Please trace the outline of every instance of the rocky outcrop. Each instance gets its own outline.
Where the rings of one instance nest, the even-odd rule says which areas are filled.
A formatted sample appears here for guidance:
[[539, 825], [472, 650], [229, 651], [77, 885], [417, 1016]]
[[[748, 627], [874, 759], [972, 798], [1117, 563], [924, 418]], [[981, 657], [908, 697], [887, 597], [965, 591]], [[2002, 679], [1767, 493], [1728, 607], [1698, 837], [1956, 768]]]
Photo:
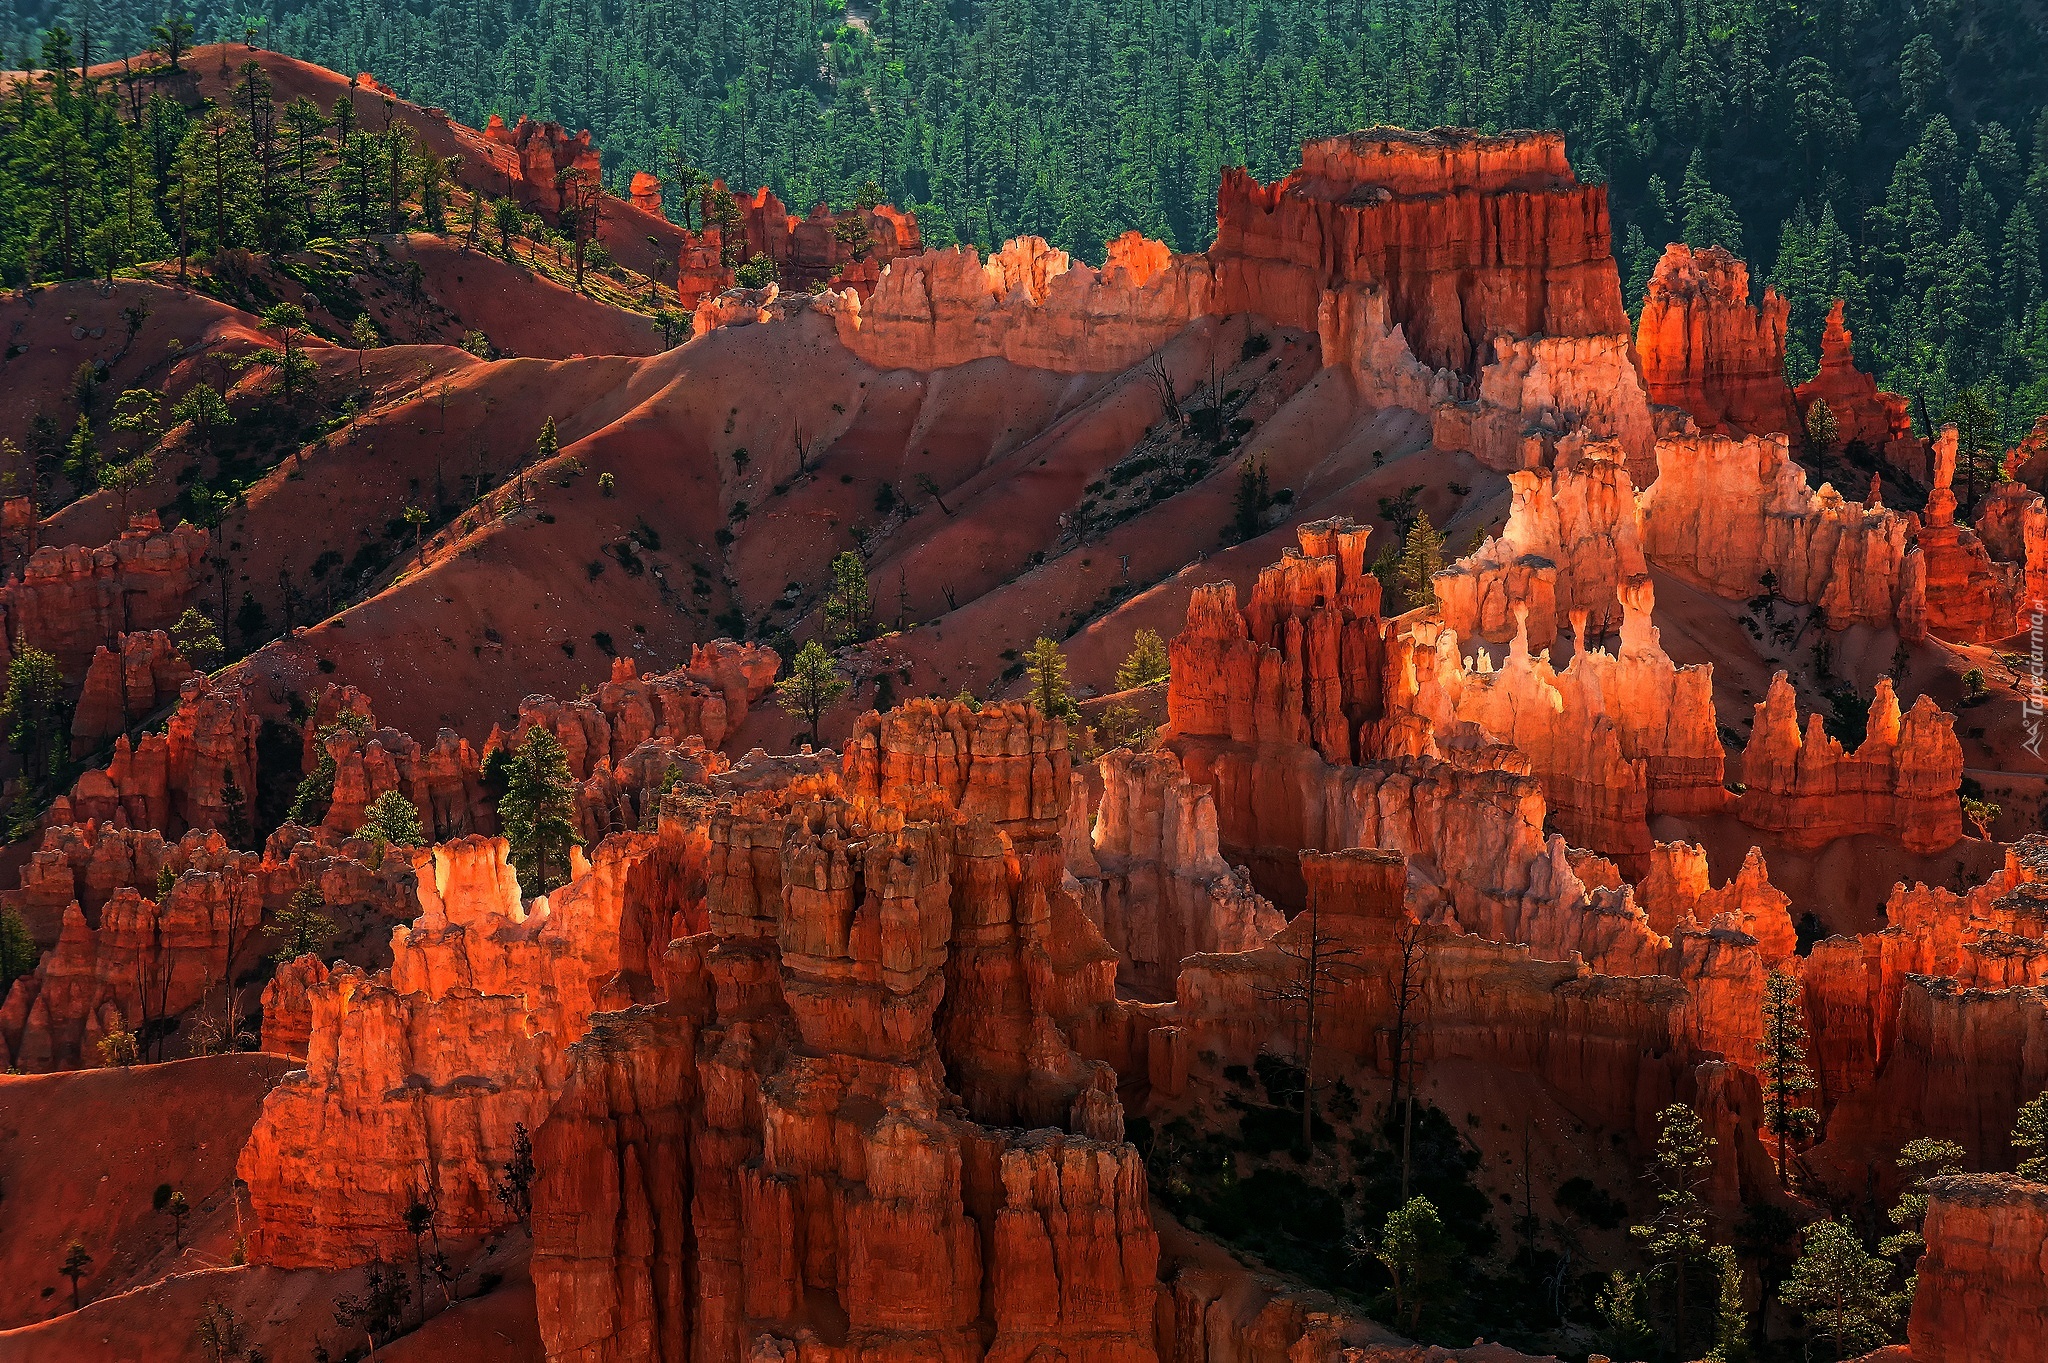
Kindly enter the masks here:
[[1647, 820], [1657, 814], [1707, 814], [1724, 806], [1723, 752], [1715, 725], [1711, 666], [1678, 668], [1664, 652], [1652, 618], [1653, 594], [1647, 575], [1621, 584], [1619, 648], [1614, 652], [1584, 646], [1589, 627], [1582, 612], [1574, 612], [1574, 632], [1582, 644], [1562, 673], [1551, 665], [1547, 651], [1533, 656], [1526, 628], [1516, 634], [1498, 670], [1483, 651], [1469, 662], [1459, 655], [1457, 637], [1426, 619], [1409, 626], [1390, 646], [1388, 705], [1391, 729], [1404, 714], [1417, 719], [1408, 732], [1427, 732], [1435, 750], [1466, 741], [1457, 734], [1460, 726], [1476, 727], [1481, 739], [1517, 749], [1541, 783], [1555, 826], [1576, 844], [1619, 857], [1640, 858], [1652, 849]]
[[771, 688], [781, 660], [771, 648], [721, 639], [696, 647], [689, 664], [669, 672], [641, 677], [631, 659], [613, 659], [610, 679], [590, 693], [569, 702], [536, 694], [521, 701], [517, 725], [509, 737], [496, 733], [484, 744], [485, 753], [498, 746], [516, 746], [535, 725], [548, 728], [562, 744], [573, 775], [582, 781], [592, 776], [600, 762], [618, 765], [650, 738], [677, 742], [694, 735], [714, 749], [742, 722], [749, 707]]
[[659, 216], [662, 211], [662, 186], [659, 177], [644, 171], [635, 171], [630, 182], [629, 199], [633, 206], [645, 212]]
[[1767, 287], [1760, 308], [1751, 305], [1747, 265], [1719, 246], [1697, 250], [1675, 241], [1668, 246], [1648, 283], [1635, 343], [1651, 401], [1687, 411], [1705, 434], [1730, 435], [1804, 432], [1783, 368], [1790, 304]]
[[1557, 133], [1516, 133], [1494, 138], [1450, 130], [1417, 133], [1381, 128], [1304, 144], [1302, 167], [1274, 186], [1261, 186], [1243, 171], [1227, 171], [1219, 187], [1217, 240], [1210, 249], [1217, 313], [1248, 311], [1320, 336], [1325, 365], [1342, 370], [1370, 404], [1407, 406], [1431, 416], [1437, 448], [1467, 450], [1499, 471], [1543, 467], [1594, 439], [1618, 439], [1628, 468], [1646, 482], [1655, 430], [1636, 368], [1610, 246], [1605, 188], [1576, 182]]
[[1212, 286], [1208, 262], [1200, 256], [1177, 256], [1161, 243], [1130, 233], [1109, 243], [1104, 266], [1098, 271], [1032, 237], [1013, 239], [983, 262], [973, 247], [953, 247], [900, 257], [885, 268], [868, 299], [843, 296], [834, 305], [839, 335], [849, 349], [876, 368], [939, 369], [995, 356], [1030, 367], [1073, 373], [1123, 370], [1140, 362], [1191, 321], [1209, 311]]
[[2043, 1264], [2039, 1246], [2048, 1238], [2048, 1187], [2007, 1174], [1942, 1176], [1927, 1182], [1928, 1208], [1923, 1229], [1927, 1249], [1917, 1263], [1917, 1282], [1908, 1329], [1910, 1363], [1969, 1363], [1991, 1357], [2022, 1363], [2048, 1361], [2048, 1267]]
[[53, 828], [31, 863], [31, 883], [19, 892], [24, 902], [53, 901], [71, 889], [80, 893], [62, 906], [58, 939], [35, 971], [17, 981], [0, 1009], [0, 1058], [23, 1070], [42, 1071], [95, 1065], [97, 1041], [116, 1025], [137, 1033], [153, 1054], [169, 1058], [195, 1053], [194, 1010], [205, 1004], [213, 1027], [224, 1017], [224, 991], [234, 982], [237, 1013], [246, 1018], [254, 998], [244, 979], [277, 944], [267, 926], [303, 885], [316, 885], [331, 914], [357, 907], [373, 920], [410, 900], [411, 870], [397, 857], [370, 864], [372, 852], [361, 844], [326, 846], [292, 825], [279, 830], [262, 853], [233, 850], [219, 834], [194, 831], [168, 846], [154, 830], [142, 833], [90, 825]]
[[1711, 886], [1705, 850], [1690, 843], [1659, 843], [1652, 848], [1647, 871], [1635, 885], [1635, 895], [1653, 929], [1669, 935], [1687, 927], [1730, 927], [1755, 940], [1767, 964], [1775, 965], [1794, 955], [1797, 935], [1789, 913], [1790, 898], [1770, 884], [1767, 862], [1760, 848], [1752, 848], [1737, 873], [1718, 888]]
[[1026, 703], [1010, 702], [974, 708], [960, 701], [916, 699], [883, 715], [871, 711], [857, 720], [844, 756], [844, 788], [849, 796], [918, 817], [944, 816], [986, 822], [1017, 841], [1039, 842], [1058, 838], [1072, 791], [1070, 753], [1063, 727]]
[[1879, 679], [1869, 708], [1865, 741], [1851, 754], [1827, 732], [1819, 713], [1810, 715], [1802, 738], [1795, 694], [1784, 673], [1778, 672], [1765, 701], [1757, 704], [1751, 738], [1741, 757], [1741, 779], [1747, 787], [1735, 804], [1739, 817], [1750, 826], [1771, 831], [1792, 847], [1817, 848], [1838, 837], [1867, 833], [1894, 838], [1916, 852], [1932, 853], [1953, 845], [1963, 834], [1958, 793], [1962, 773], [1962, 751], [1954, 733], [1954, 718], [1923, 694], [1902, 717], [1888, 677]]
[[1303, 144], [1301, 167], [1274, 186], [1261, 186], [1242, 170], [1226, 171], [1219, 190], [1217, 240], [1209, 253], [1216, 266], [1218, 312], [1253, 311], [1302, 330], [1316, 330], [1325, 293], [1379, 292], [1385, 299], [1384, 316], [1425, 370], [1450, 370], [1472, 381], [1491, 359], [1493, 337], [1582, 337], [1625, 334], [1628, 326], [1612, 256], [1605, 187], [1580, 185], [1570, 169], [1561, 133], [1516, 133], [1493, 138], [1450, 129], [1418, 133], [1380, 128]]
[[195, 673], [180, 685], [177, 706], [163, 733], [146, 733], [133, 744], [125, 734], [117, 738], [107, 768], [84, 772], [69, 795], [57, 798], [45, 820], [47, 825], [100, 821], [128, 827], [156, 829], [171, 837], [190, 829], [218, 829], [246, 842], [252, 837], [256, 771], [256, 744], [260, 723], [239, 683]]
[[1138, 1153], [1124, 1143], [1113, 1074], [1069, 1050], [1060, 1019], [1111, 1005], [1115, 960], [1061, 885], [1058, 832], [1070, 789], [1063, 732], [1019, 708], [926, 704], [862, 721], [840, 779], [831, 760], [749, 759], [712, 778], [712, 796], [688, 807], [706, 831], [704, 933], [674, 942], [662, 967], [668, 1003], [601, 1018], [572, 1053], [562, 1099], [538, 1140], [534, 1264], [543, 1338], [554, 1360], [793, 1356], [797, 1340], [843, 1332], [872, 1348], [940, 1358], [1024, 1357], [1047, 1348], [1107, 1359], [1144, 1357], [1152, 1339], [1156, 1248]]
[[0, 905], [19, 913], [33, 938], [43, 947], [54, 945], [64, 913], [75, 900], [90, 921], [96, 921], [102, 908], [120, 887], [133, 887], [154, 895], [161, 867], [172, 863], [174, 843], [167, 844], [162, 832], [90, 821], [78, 825], [68, 821], [52, 822], [22, 868], [18, 889], [0, 891]]
[[500, 115], [493, 113], [485, 127], [481, 144], [489, 164], [510, 181], [511, 195], [524, 206], [555, 217], [564, 209], [564, 181], [579, 178], [594, 184], [602, 179], [602, 161], [587, 129], [572, 135], [563, 126], [552, 122], [534, 122], [522, 114], [515, 125], [508, 126]]
[[1487, 467], [1500, 471], [1546, 468], [1573, 459], [1594, 444], [1611, 443], [1631, 478], [1641, 484], [1654, 476], [1653, 450], [1658, 428], [1623, 333], [1581, 337], [1494, 338], [1492, 359], [1479, 374], [1476, 395], [1469, 400], [1441, 402], [1430, 408], [1433, 446], [1442, 450], [1466, 450]]
[[119, 649], [121, 635], [167, 629], [195, 599], [205, 576], [206, 532], [187, 523], [165, 532], [153, 513], [143, 513], [112, 543], [100, 546], [43, 547], [0, 590], [0, 633], [7, 658], [30, 646], [52, 653], [68, 683], [81, 684], [99, 648]]
[[1898, 474], [1924, 484], [1928, 477], [1926, 443], [1912, 437], [1908, 398], [1880, 390], [1874, 378], [1856, 368], [1852, 333], [1846, 324], [1844, 301], [1834, 302], [1824, 328], [1818, 373], [1795, 390], [1803, 431], [1807, 429], [1805, 421], [1815, 402], [1824, 402], [1835, 421], [1838, 441], [1846, 449], [1857, 446], [1883, 459]]
[[1254, 951], [1283, 926], [1285, 919], [1251, 887], [1248, 875], [1224, 861], [1220, 854], [1214, 806], [1209, 794], [1189, 783], [1172, 753], [1135, 754], [1119, 749], [1102, 758], [1103, 795], [1093, 830], [1091, 853], [1100, 875], [1098, 924], [1120, 956], [1119, 976], [1127, 985], [1155, 998], [1170, 997], [1182, 959], [1198, 953]]
[[95, 649], [71, 725], [73, 755], [78, 757], [93, 752], [179, 695], [181, 685], [195, 670], [178, 653], [169, 635], [161, 630], [122, 634], [114, 646]]
[[1886, 509], [1847, 501], [1829, 485], [1810, 491], [1804, 470], [1790, 459], [1787, 439], [1774, 434], [1737, 439], [1712, 435], [1667, 437], [1656, 442], [1658, 479], [1641, 494], [1643, 548], [1652, 564], [1723, 598], [1742, 599], [1765, 594], [1764, 573], [1771, 574], [1775, 593], [1790, 602], [1821, 606], [1830, 629], [1859, 624], [1896, 628], [1908, 640], [1924, 636], [1927, 626], [1926, 576], [1921, 556], [1910, 547], [1911, 519]]
[[[813, 284], [852, 289], [864, 298], [871, 293], [881, 271], [897, 258], [917, 255], [922, 251], [921, 235], [915, 217], [884, 204], [835, 212], [821, 201], [804, 217], [793, 216], [770, 189], [763, 187], [734, 201], [744, 239], [736, 258], [742, 261], [763, 255], [774, 261], [784, 290], [800, 293]], [[714, 181], [706, 193], [707, 205], [726, 190], [722, 181]], [[707, 209], [706, 222], [715, 222], [713, 214]]]
[[[1956, 428], [1950, 425], [1934, 440], [1932, 461], [1933, 481], [1917, 541], [1924, 564], [1928, 630], [1941, 638], [1962, 643], [1983, 642], [2010, 634], [2014, 631], [2016, 598], [2026, 587], [2024, 570], [2018, 563], [1995, 563], [1976, 532], [1955, 522], [1957, 500], [1952, 488], [1959, 444]], [[2036, 514], [2048, 519], [2048, 508]], [[2001, 526], [2001, 534], [2009, 536], [2009, 528]]]
[[2048, 843], [2035, 834], [2009, 848], [2004, 866], [1984, 882], [1962, 893], [1923, 885], [1897, 885], [1885, 905], [1886, 929], [1858, 936], [1830, 938], [1815, 945], [1802, 970], [1808, 1011], [1814, 1021], [1814, 1059], [1822, 1105], [1830, 1106], [1870, 1083], [1889, 1059], [1898, 1036], [1900, 1000], [1910, 977], [1949, 978], [1967, 987], [1991, 989], [2048, 983], [2048, 906], [2037, 883], [2048, 874]]
[[646, 935], [628, 926], [642, 914], [668, 920], [664, 881], [644, 874], [662, 850], [659, 834], [628, 834], [606, 841], [593, 863], [575, 855], [573, 883], [523, 905], [503, 840], [472, 837], [416, 853], [419, 918], [392, 933], [392, 967], [373, 977], [345, 964], [305, 983], [303, 1005], [310, 1017], [305, 1067], [272, 1093], [241, 1157], [240, 1174], [249, 1186], [252, 1258], [281, 1266], [336, 1266], [396, 1253], [409, 1242], [402, 1215], [415, 1200], [435, 1206], [442, 1235], [482, 1234], [506, 1224], [515, 1213], [493, 1192], [520, 1127], [538, 1130], [566, 1073], [565, 1053], [603, 999], [627, 1002], [648, 983], [619, 976], [629, 943]]
[[[1671, 978], [1597, 976], [1582, 962], [1542, 962], [1528, 948], [1425, 925], [1417, 965], [1422, 983], [1418, 1014], [1409, 1020], [1419, 1064], [1471, 1059], [1497, 1070], [1533, 1075], [1569, 1097], [1582, 1120], [1630, 1132], [1654, 1127], [1654, 1111], [1688, 1089], [1687, 991]], [[1392, 1073], [1399, 938], [1407, 930], [1403, 885], [1414, 864], [1384, 850], [1352, 850], [1329, 856], [1303, 855], [1301, 871], [1318, 914], [1299, 913], [1265, 949], [1250, 954], [1195, 957], [1183, 968], [1174, 1007], [1157, 1021], [1180, 1028], [1188, 1048], [1247, 1061], [1262, 1049], [1297, 1055], [1300, 1023], [1275, 986], [1298, 975], [1308, 933], [1317, 932], [1359, 966], [1333, 973], [1317, 1036], [1326, 1057], [1341, 1055], [1383, 1074]]]
[[1527, 608], [1529, 638], [1539, 647], [1549, 643], [1572, 612], [1584, 612], [1597, 638], [1621, 622], [1621, 585], [1646, 573], [1635, 490], [1618, 459], [1619, 447], [1609, 444], [1589, 448], [1582, 458], [1560, 467], [1513, 472], [1510, 513], [1502, 532], [1434, 578], [1440, 617], [1460, 638], [1504, 642], [1517, 634], [1516, 606]]

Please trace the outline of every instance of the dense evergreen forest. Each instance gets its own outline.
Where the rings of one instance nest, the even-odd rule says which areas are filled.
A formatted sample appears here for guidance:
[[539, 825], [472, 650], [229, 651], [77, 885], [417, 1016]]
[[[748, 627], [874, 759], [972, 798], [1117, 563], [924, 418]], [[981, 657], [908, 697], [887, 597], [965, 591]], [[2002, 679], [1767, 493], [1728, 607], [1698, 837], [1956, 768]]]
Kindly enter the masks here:
[[[1219, 167], [1242, 163], [1266, 180], [1288, 171], [1300, 140], [1377, 123], [1564, 128], [1581, 174], [1612, 185], [1618, 255], [1633, 304], [1665, 240], [1728, 244], [1792, 300], [1791, 376], [1810, 374], [1829, 297], [1849, 296], [1861, 354], [1889, 385], [1923, 400], [1925, 413], [2011, 441], [2048, 405], [2048, 307], [2043, 306], [2041, 226], [2048, 218], [2048, 14], [2041, 0], [1324, 0], [764, 0], [258, 0], [244, 10], [202, 5], [192, 18], [198, 36], [254, 40], [341, 70], [371, 70], [406, 95], [471, 121], [526, 112], [593, 129], [612, 178], [651, 168], [672, 181], [696, 166], [739, 184], [769, 183], [793, 206], [850, 202], [869, 178], [921, 217], [928, 242], [989, 244], [1028, 231], [1089, 259], [1107, 237], [1133, 227], [1189, 250], [1207, 244]], [[52, 64], [42, 47], [55, 25], [98, 57], [143, 50], [160, 18], [145, 0], [19, 0], [0, 32], [22, 63]], [[37, 196], [38, 136], [16, 111], [0, 118], [1, 194]]]

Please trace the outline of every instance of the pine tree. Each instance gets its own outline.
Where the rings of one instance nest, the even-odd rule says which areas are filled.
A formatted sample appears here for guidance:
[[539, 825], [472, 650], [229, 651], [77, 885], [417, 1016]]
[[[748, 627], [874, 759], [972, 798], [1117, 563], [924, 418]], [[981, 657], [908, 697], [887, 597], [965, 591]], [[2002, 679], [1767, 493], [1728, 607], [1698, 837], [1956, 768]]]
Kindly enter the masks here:
[[2019, 1107], [2011, 1139], [2014, 1149], [2026, 1152], [2014, 1171], [2019, 1177], [2038, 1182], [2048, 1182], [2048, 1093], [2042, 1093]]
[[1032, 705], [1046, 716], [1071, 722], [1078, 720], [1079, 712], [1068, 691], [1066, 680], [1066, 659], [1056, 643], [1049, 638], [1039, 637], [1025, 654], [1023, 660], [1027, 674], [1031, 680], [1030, 700]]
[[8, 681], [4, 701], [0, 701], [0, 721], [6, 722], [8, 742], [22, 758], [25, 775], [37, 782], [61, 765], [64, 755], [57, 738], [61, 731], [64, 679], [54, 656], [30, 645], [14, 655], [8, 666]]
[[12, 908], [0, 907], [0, 1000], [4, 1000], [14, 980], [33, 971], [40, 953], [19, 912]]
[[247, 815], [247, 798], [238, 781], [232, 766], [223, 766], [221, 779], [222, 831], [230, 847], [243, 848], [249, 843], [251, 831]]
[[1776, 1141], [1778, 1174], [1782, 1185], [1786, 1182], [1788, 1153], [1794, 1141], [1807, 1137], [1818, 1123], [1819, 1113], [1799, 1102], [1802, 1095], [1815, 1089], [1817, 1080], [1807, 1058], [1807, 1037], [1798, 980], [1780, 967], [1767, 975], [1762, 1009], [1763, 1029], [1758, 1046], [1758, 1073], [1763, 1082], [1764, 1125]]
[[1715, 1323], [1715, 1345], [1707, 1356], [1706, 1363], [1747, 1363], [1751, 1357], [1749, 1319], [1745, 1301], [1742, 1271], [1735, 1251], [1728, 1245], [1715, 1245], [1709, 1252], [1718, 1283], [1718, 1298]]
[[1413, 1335], [1419, 1331], [1424, 1311], [1440, 1302], [1451, 1284], [1451, 1271], [1458, 1258], [1459, 1242], [1443, 1224], [1435, 1207], [1426, 1197], [1415, 1196], [1389, 1214], [1372, 1254], [1392, 1278], [1392, 1314], [1395, 1325]]
[[499, 817], [523, 886], [533, 895], [543, 895], [567, 882], [570, 849], [584, 842], [577, 829], [573, 779], [564, 750], [552, 732], [535, 724], [520, 743], [506, 771], [507, 790], [498, 804]]
[[1241, 462], [1234, 502], [1234, 530], [1238, 542], [1249, 541], [1257, 536], [1263, 528], [1263, 515], [1270, 502], [1268, 477], [1263, 459], [1248, 458]]
[[872, 613], [872, 598], [864, 563], [856, 552], [847, 551], [835, 556], [830, 568], [830, 585], [824, 605], [824, 618], [828, 636], [836, 645], [857, 642], [868, 636]]
[[389, 790], [382, 793], [368, 805], [359, 834], [378, 842], [400, 847], [417, 847], [426, 841], [420, 813], [415, 805], [397, 790]]
[[1719, 246], [1738, 256], [1743, 254], [1741, 225], [1730, 200], [1714, 190], [1708, 179], [1702, 152], [1696, 148], [1687, 166], [1679, 192], [1679, 202], [1682, 214], [1681, 239], [1693, 249]]
[[1131, 690], [1167, 679], [1170, 669], [1168, 650], [1158, 631], [1142, 629], [1134, 635], [1133, 648], [1117, 671], [1116, 686], [1119, 691]]
[[74, 1310], [82, 1309], [82, 1299], [80, 1293], [80, 1281], [90, 1269], [95, 1259], [78, 1240], [68, 1242], [60, 1270], [61, 1274], [70, 1280], [72, 1292]]
[[777, 684], [777, 699], [784, 711], [804, 723], [808, 741], [814, 745], [819, 741], [818, 730], [823, 715], [847, 688], [849, 683], [838, 673], [834, 659], [817, 640], [807, 642], [792, 661], [789, 675]]
[[1658, 1114], [1660, 1133], [1650, 1177], [1656, 1186], [1658, 1210], [1648, 1223], [1631, 1226], [1631, 1235], [1642, 1244], [1663, 1277], [1673, 1285], [1675, 1306], [1672, 1318], [1673, 1350], [1680, 1357], [1692, 1357], [1687, 1351], [1693, 1335], [1690, 1300], [1691, 1272], [1708, 1253], [1707, 1211], [1700, 1193], [1711, 1175], [1714, 1141], [1690, 1107], [1674, 1103]]
[[335, 934], [336, 924], [325, 912], [326, 899], [317, 881], [310, 880], [294, 892], [285, 910], [280, 912], [268, 931], [280, 943], [269, 959], [281, 965], [307, 954], [320, 955]]
[[1407, 531], [1398, 563], [1398, 579], [1407, 609], [1429, 609], [1436, 605], [1435, 575], [1444, 569], [1444, 537], [1432, 527], [1427, 515], [1420, 515]]
[[1888, 1214], [1898, 1231], [1880, 1241], [1879, 1254], [1897, 1260], [1906, 1277], [1905, 1292], [1909, 1297], [1914, 1289], [1916, 1264], [1925, 1246], [1923, 1227], [1930, 1199], [1924, 1189], [1927, 1178], [1963, 1173], [1964, 1147], [1952, 1141], [1922, 1137], [1909, 1142], [1902, 1148], [1895, 1163], [1906, 1179], [1906, 1190]]
[[1622, 1358], [1639, 1358], [1649, 1353], [1654, 1346], [1656, 1337], [1648, 1318], [1645, 1300], [1646, 1290], [1639, 1276], [1617, 1270], [1610, 1273], [1596, 1299], [1596, 1310], [1602, 1323], [1601, 1342], [1614, 1356]]
[[1779, 1296], [1785, 1305], [1802, 1314], [1813, 1337], [1831, 1342], [1838, 1357], [1854, 1357], [1887, 1344], [1899, 1320], [1899, 1303], [1889, 1290], [1890, 1264], [1868, 1253], [1853, 1228], [1843, 1221], [1818, 1221], [1806, 1229], [1803, 1250]]

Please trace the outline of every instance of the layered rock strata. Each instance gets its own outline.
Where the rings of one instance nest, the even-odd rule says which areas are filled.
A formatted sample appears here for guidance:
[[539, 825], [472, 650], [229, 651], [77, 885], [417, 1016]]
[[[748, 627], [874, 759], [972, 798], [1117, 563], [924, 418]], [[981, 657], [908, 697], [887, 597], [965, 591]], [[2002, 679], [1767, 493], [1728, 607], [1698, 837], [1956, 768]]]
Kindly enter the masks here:
[[153, 513], [144, 513], [113, 542], [99, 547], [43, 547], [0, 587], [0, 638], [7, 658], [30, 646], [52, 653], [68, 683], [81, 684], [99, 648], [117, 649], [122, 635], [168, 629], [194, 600], [205, 578], [206, 532], [187, 523], [164, 531]]
[[1747, 599], [1772, 591], [1789, 602], [1821, 606], [1830, 629], [1857, 624], [1896, 628], [1906, 640], [1925, 636], [1928, 619], [1925, 563], [1911, 541], [1912, 519], [1896, 512], [1847, 501], [1829, 485], [1810, 491], [1804, 470], [1790, 459], [1787, 438], [1777, 435], [1736, 438], [1714, 435], [1668, 437], [1657, 442], [1658, 479], [1641, 493], [1643, 549], [1652, 564], [1723, 598]]
[[1778, 672], [1765, 700], [1757, 704], [1751, 736], [1739, 763], [1745, 790], [1735, 804], [1739, 817], [1750, 826], [1771, 831], [1790, 846], [1815, 849], [1838, 837], [1869, 833], [1895, 839], [1913, 851], [1930, 854], [1953, 845], [1963, 835], [1958, 792], [1962, 776], [1963, 753], [1954, 732], [1954, 718], [1923, 694], [1903, 716], [1888, 678], [1879, 679], [1869, 707], [1865, 741], [1852, 753], [1828, 733], [1818, 712], [1809, 716], [1802, 736], [1795, 692], [1783, 672]]
[[1804, 433], [1783, 368], [1790, 305], [1771, 288], [1765, 290], [1760, 307], [1751, 305], [1748, 266], [1719, 246], [1697, 250], [1675, 241], [1668, 246], [1647, 287], [1635, 343], [1651, 401], [1687, 411], [1706, 434]]
[[169, 635], [161, 630], [123, 634], [112, 647], [102, 646], [96, 650], [86, 672], [71, 727], [73, 756], [82, 756], [96, 750], [178, 697], [182, 684], [195, 670], [179, 655]]
[[1101, 759], [1103, 791], [1088, 852], [1094, 863], [1098, 908], [1093, 915], [1120, 956], [1119, 977], [1129, 986], [1157, 999], [1171, 996], [1182, 959], [1196, 954], [1255, 950], [1280, 929], [1286, 920], [1252, 888], [1248, 875], [1221, 857], [1213, 799], [1188, 781], [1172, 753], [1135, 754], [1119, 749]]
[[1460, 638], [1505, 642], [1517, 633], [1516, 606], [1527, 609], [1529, 638], [1540, 646], [1553, 639], [1572, 612], [1584, 612], [1597, 637], [1620, 623], [1622, 585], [1646, 573], [1635, 490], [1612, 444], [1590, 447], [1581, 458], [1559, 468], [1518, 471], [1510, 475], [1512, 494], [1509, 517], [1500, 534], [1435, 578], [1439, 616]]

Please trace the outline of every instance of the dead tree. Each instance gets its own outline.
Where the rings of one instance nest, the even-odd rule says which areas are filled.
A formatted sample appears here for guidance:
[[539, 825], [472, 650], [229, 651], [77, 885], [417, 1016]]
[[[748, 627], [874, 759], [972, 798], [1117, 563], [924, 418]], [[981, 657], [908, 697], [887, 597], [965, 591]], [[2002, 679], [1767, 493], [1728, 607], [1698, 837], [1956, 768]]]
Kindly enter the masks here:
[[1260, 991], [1262, 997], [1296, 1012], [1302, 1070], [1302, 1143], [1304, 1152], [1312, 1154], [1317, 1030], [1321, 1004], [1337, 987], [1366, 973], [1357, 949], [1323, 931], [1320, 918], [1320, 890], [1311, 882], [1307, 906], [1272, 943], [1277, 951], [1296, 965], [1293, 974]]
[[1396, 983], [1395, 1018], [1392, 1051], [1394, 1070], [1391, 1111], [1400, 1114], [1402, 1125], [1401, 1168], [1401, 1200], [1404, 1205], [1408, 1199], [1414, 1102], [1414, 1077], [1417, 1031], [1416, 1018], [1427, 977], [1427, 930], [1416, 919], [1408, 919], [1399, 937], [1399, 971]]
[[1168, 421], [1178, 423], [1181, 417], [1174, 378], [1161, 353], [1155, 352], [1141, 365], [1141, 373], [1157, 390], [1163, 414]]

